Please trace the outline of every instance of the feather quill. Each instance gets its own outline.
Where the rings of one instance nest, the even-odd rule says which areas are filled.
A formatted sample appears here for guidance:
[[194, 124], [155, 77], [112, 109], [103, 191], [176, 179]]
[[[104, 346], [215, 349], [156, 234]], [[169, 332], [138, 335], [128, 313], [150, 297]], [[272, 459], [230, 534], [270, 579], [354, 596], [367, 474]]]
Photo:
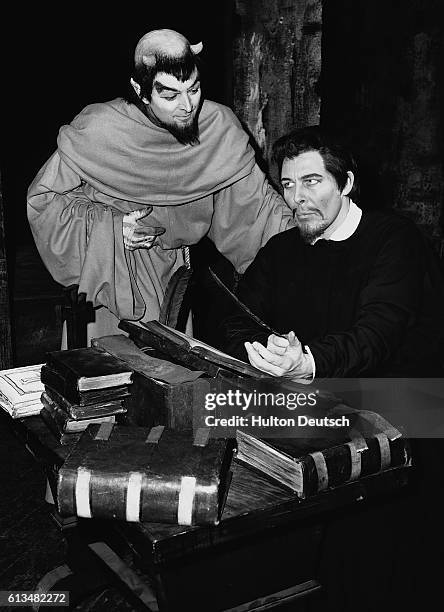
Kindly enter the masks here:
[[209, 271], [212, 277], [217, 284], [226, 294], [230, 296], [232, 300], [236, 303], [238, 307], [242, 310], [254, 321], [260, 326], [266, 330], [270, 333], [282, 337], [286, 337], [286, 335], [276, 331], [264, 322], [247, 307], [222, 281], [213, 270], [209, 267]]

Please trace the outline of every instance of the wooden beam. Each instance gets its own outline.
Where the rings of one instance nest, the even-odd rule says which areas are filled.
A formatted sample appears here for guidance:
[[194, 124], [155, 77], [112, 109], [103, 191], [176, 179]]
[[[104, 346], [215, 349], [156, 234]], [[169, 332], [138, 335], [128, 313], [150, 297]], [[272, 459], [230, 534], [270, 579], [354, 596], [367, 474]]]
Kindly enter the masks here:
[[274, 141], [292, 128], [319, 124], [320, 110], [320, 96], [318, 82], [320, 77], [321, 61], [322, 0], [274, 0], [237, 0], [235, 5], [237, 26], [234, 33], [233, 58], [234, 73], [233, 84], [233, 104], [236, 114], [249, 130], [261, 153], [265, 163], [265, 170], [269, 170], [272, 177], [277, 178], [276, 168], [271, 161], [271, 148]]

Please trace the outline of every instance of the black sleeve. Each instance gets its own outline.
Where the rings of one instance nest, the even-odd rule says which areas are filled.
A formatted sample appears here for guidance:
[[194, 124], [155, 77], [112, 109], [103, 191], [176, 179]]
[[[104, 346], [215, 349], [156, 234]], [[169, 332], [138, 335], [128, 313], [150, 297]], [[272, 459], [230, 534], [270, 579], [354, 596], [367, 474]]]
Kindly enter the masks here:
[[[273, 260], [266, 245], [258, 253], [255, 259], [246, 271], [239, 282], [236, 295], [256, 316], [269, 325], [270, 311], [270, 300], [273, 293]], [[270, 333], [257, 323], [237, 306], [233, 305], [230, 315], [221, 322], [221, 334], [224, 339], [224, 350], [231, 355], [248, 362], [247, 352], [243, 344], [247, 341], [252, 342], [256, 340], [265, 344]]]
[[362, 289], [354, 324], [346, 331], [328, 334], [317, 340], [308, 343], [316, 364], [316, 377], [337, 377], [358, 376], [377, 371], [389, 360], [400, 346], [408, 328], [415, 324], [421, 299], [424, 272], [420, 237], [416, 228], [409, 223], [402, 223], [390, 229], [371, 267], [367, 283]]

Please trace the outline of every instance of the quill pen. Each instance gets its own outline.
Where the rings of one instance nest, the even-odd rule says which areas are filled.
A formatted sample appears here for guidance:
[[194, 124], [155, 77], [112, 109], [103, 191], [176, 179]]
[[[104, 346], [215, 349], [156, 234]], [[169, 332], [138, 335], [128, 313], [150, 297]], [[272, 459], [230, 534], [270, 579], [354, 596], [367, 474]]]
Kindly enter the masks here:
[[238, 307], [251, 317], [257, 324], [266, 330], [270, 333], [287, 339], [287, 335], [279, 332], [274, 329], [264, 322], [247, 307], [222, 281], [213, 270], [209, 267], [209, 271], [212, 277], [219, 287], [236, 303]]

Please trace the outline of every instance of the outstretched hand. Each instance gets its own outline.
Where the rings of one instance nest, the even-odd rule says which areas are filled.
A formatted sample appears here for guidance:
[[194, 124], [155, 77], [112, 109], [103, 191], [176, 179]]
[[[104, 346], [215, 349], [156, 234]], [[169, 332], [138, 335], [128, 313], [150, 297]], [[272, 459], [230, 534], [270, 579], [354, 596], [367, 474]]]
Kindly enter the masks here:
[[271, 375], [275, 376], [291, 378], [311, 378], [313, 374], [312, 364], [310, 358], [304, 351], [302, 345], [292, 330], [285, 337], [279, 336], [273, 334], [269, 336], [266, 347], [258, 342], [250, 343], [246, 341], [245, 345], [250, 363], [255, 367]]
[[139, 224], [138, 222], [149, 215], [152, 211], [152, 205], [144, 208], [132, 211], [123, 217], [123, 239], [125, 248], [129, 250], [134, 250], [142, 248], [148, 249], [152, 247], [156, 239], [156, 237], [162, 235], [166, 230], [162, 227], [151, 226]]

